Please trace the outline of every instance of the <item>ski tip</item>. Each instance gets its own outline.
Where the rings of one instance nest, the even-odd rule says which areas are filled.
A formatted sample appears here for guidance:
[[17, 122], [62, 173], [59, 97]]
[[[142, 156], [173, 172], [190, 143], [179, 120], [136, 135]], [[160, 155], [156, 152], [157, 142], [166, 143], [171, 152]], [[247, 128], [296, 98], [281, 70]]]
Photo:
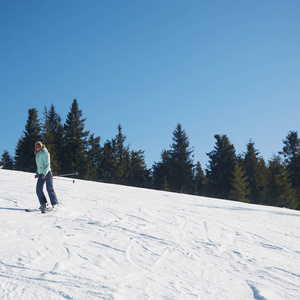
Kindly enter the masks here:
[[46, 213], [55, 212], [59, 209], [55, 208], [53, 209], [52, 207], [51, 209], [43, 210], [40, 212], [45, 214]]

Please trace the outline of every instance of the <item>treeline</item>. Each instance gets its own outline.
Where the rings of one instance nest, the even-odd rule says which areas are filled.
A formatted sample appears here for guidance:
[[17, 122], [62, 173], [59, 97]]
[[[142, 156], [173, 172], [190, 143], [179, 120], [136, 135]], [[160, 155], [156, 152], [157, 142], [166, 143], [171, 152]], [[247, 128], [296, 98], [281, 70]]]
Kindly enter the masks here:
[[37, 110], [33, 108], [28, 110], [28, 117], [23, 134], [17, 144], [14, 158], [5, 150], [2, 156], [2, 162], [3, 168], [32, 172], [36, 172], [35, 158], [33, 154], [34, 143], [39, 140], [45, 143], [51, 155], [52, 170], [55, 174], [79, 172], [79, 177], [83, 179], [142, 187], [234, 200], [252, 203], [300, 209], [300, 139], [297, 132], [291, 130], [283, 141], [283, 150], [266, 163], [255, 147], [254, 141], [250, 140], [244, 153], [237, 155], [234, 146], [226, 135], [215, 134], [216, 143], [213, 150], [207, 154], [209, 158], [207, 168], [203, 170], [199, 161], [194, 164], [193, 155], [194, 150], [190, 145], [189, 137], [179, 123], [173, 132], [173, 140], [169, 150], [162, 150], [160, 162], [155, 162], [151, 169], [147, 168], [145, 161], [144, 150], [131, 150], [126, 143], [126, 137], [123, 133], [120, 124], [115, 137], [102, 143], [99, 137], [85, 130], [85, 121], [76, 99], [74, 99], [64, 125], [60, 116], [52, 104], [50, 108], [44, 108], [42, 121], [39, 119]]

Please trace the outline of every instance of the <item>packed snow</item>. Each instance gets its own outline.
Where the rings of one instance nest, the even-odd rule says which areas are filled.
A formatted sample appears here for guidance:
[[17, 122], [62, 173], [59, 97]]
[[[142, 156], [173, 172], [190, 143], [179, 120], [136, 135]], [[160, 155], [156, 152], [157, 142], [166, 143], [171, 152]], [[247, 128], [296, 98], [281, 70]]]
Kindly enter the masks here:
[[34, 174], [1, 169], [0, 174], [0, 299], [56, 299], [118, 299], [139, 299], [192, 299], [277, 300], [300, 299], [300, 212], [284, 208], [269, 207], [174, 193], [77, 180], [58, 178], [53, 182], [61, 206], [58, 211], [46, 214], [38, 212], [25, 212], [24, 208], [35, 208], [39, 206], [35, 191], [36, 180]]

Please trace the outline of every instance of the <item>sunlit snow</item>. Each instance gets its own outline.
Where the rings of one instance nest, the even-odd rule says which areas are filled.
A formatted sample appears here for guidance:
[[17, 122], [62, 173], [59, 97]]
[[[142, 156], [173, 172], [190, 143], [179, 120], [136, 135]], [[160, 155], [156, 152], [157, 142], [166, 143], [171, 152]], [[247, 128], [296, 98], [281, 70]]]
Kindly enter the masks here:
[[128, 299], [133, 300], [154, 299], [190, 299], [277, 300], [300, 299], [300, 211], [271, 207], [151, 190], [77, 180], [58, 178], [54, 183], [60, 206], [57, 212], [46, 214], [35, 212], [26, 213], [23, 209], [39, 207], [35, 191], [36, 180], [34, 174], [1, 169], [0, 177], [0, 299], [41, 299]]

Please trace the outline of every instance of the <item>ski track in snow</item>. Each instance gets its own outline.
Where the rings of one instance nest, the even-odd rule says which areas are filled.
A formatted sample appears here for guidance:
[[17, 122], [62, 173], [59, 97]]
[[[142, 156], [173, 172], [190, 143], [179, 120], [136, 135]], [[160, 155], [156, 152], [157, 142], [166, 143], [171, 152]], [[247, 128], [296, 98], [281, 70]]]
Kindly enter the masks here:
[[36, 195], [34, 174], [12, 171], [0, 170], [0, 245], [0, 299], [115, 299], [119, 300], [128, 299], [204, 299], [278, 300], [299, 299], [300, 289], [300, 212], [286, 209], [247, 204], [236, 202], [121, 186], [76, 180], [74, 185], [71, 180], [55, 180], [54, 184], [60, 203], [59, 211], [53, 213], [25, 212], [24, 208], [34, 208], [38, 206]]

